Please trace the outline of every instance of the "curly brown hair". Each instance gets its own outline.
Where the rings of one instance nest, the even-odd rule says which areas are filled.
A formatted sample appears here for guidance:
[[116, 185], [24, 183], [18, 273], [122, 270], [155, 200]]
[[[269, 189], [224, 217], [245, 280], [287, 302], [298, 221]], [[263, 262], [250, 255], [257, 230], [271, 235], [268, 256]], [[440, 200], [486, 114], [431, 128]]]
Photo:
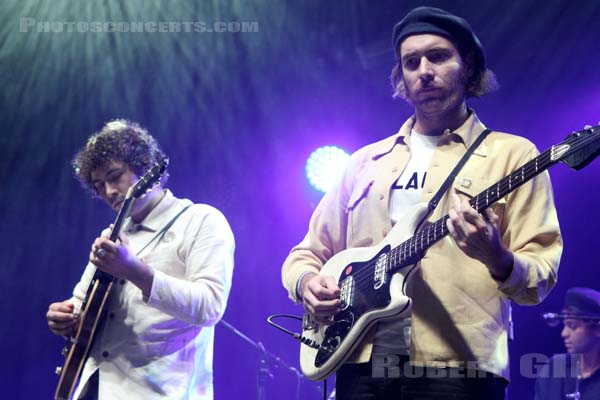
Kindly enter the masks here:
[[[92, 134], [85, 145], [75, 156], [72, 163], [76, 179], [81, 183], [82, 187], [97, 197], [98, 193], [91, 181], [91, 172], [98, 168], [106, 166], [111, 161], [121, 161], [127, 164], [136, 175], [141, 177], [148, 170], [167, 156], [160, 148], [156, 140], [142, 127], [138, 123], [123, 119], [116, 119], [106, 123], [99, 132]], [[168, 173], [164, 173], [160, 183], [164, 186], [168, 177]]]

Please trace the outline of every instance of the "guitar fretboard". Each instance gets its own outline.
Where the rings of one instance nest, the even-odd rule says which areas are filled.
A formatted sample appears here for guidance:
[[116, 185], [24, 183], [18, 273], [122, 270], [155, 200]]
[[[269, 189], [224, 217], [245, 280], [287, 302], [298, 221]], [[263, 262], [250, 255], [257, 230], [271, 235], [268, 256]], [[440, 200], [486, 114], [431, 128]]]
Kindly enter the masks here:
[[[567, 152], [571, 153], [597, 140], [597, 129], [590, 129], [590, 136], [582, 137], [581, 131], [571, 135], [563, 142], [550, 148], [502, 179], [471, 199], [469, 203], [477, 212], [481, 212], [534, 177], [541, 173], [559, 161]], [[445, 222], [450, 216], [446, 215], [441, 218], [417, 231], [415, 235], [389, 251], [389, 262], [386, 267], [386, 272], [393, 272], [405, 266], [418, 262], [423, 256], [426, 250], [449, 233]]]

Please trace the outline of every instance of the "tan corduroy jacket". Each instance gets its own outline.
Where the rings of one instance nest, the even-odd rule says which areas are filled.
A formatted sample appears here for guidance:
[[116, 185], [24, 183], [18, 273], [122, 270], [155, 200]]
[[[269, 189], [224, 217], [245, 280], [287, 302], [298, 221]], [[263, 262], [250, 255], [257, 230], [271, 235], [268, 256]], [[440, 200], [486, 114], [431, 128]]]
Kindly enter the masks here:
[[[562, 243], [549, 175], [544, 172], [500, 200], [492, 207], [500, 219], [502, 240], [515, 256], [512, 274], [503, 282], [495, 281], [482, 263], [465, 255], [448, 236], [432, 246], [420, 263], [421, 268], [414, 278], [411, 342], [411, 360], [415, 365], [436, 366], [473, 366], [509, 379], [508, 347], [509, 301], [531, 305], [540, 303], [556, 283]], [[283, 266], [282, 279], [291, 299], [298, 302], [296, 290], [298, 280], [304, 272], [318, 272], [324, 263], [335, 254], [347, 248], [374, 246], [382, 240], [392, 227], [389, 212], [390, 190], [410, 158], [410, 132], [415, 121], [412, 116], [395, 135], [365, 147], [354, 153], [340, 185], [326, 194], [316, 208], [310, 221], [308, 233], [302, 242], [292, 249]], [[521, 137], [493, 131], [475, 151], [428, 220], [435, 221], [448, 213], [451, 204], [449, 193], [456, 193], [462, 198], [474, 197], [539, 154], [532, 142]], [[428, 202], [473, 141], [485, 128], [473, 112], [467, 121], [454, 132], [446, 131], [442, 136], [428, 168], [422, 201]], [[372, 332], [352, 357], [352, 362], [367, 362], [371, 356]]]

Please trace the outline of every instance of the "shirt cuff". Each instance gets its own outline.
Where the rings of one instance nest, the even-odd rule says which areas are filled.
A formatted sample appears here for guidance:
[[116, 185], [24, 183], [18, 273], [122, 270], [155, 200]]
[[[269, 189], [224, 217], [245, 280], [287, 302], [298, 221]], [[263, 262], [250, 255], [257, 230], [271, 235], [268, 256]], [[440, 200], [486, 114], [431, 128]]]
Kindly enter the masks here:
[[296, 285], [296, 296], [300, 302], [302, 299], [300, 295], [300, 290], [303, 278], [308, 274], [312, 274], [315, 272], [310, 271], [306, 271], [302, 273], [298, 279]]
[[299, 286], [303, 277], [308, 273], [312, 273], [316, 274], [320, 273], [318, 269], [310, 266], [305, 266], [296, 268], [292, 271], [289, 272], [289, 280], [286, 282], [290, 282], [293, 286], [288, 284], [288, 292], [291, 299], [296, 303], [300, 303], [302, 300], [299, 296]]
[[520, 259], [517, 254], [513, 253], [513, 267], [511, 272], [507, 279], [502, 282], [498, 288], [501, 291], [510, 297], [517, 295], [522, 289], [525, 282], [527, 282], [527, 276], [528, 272], [527, 268], [527, 264]]
[[143, 297], [143, 302], [147, 304], [152, 306], [157, 307], [162, 303], [160, 294], [164, 289], [164, 273], [155, 269], [154, 274], [152, 285], [150, 293], [148, 297]]

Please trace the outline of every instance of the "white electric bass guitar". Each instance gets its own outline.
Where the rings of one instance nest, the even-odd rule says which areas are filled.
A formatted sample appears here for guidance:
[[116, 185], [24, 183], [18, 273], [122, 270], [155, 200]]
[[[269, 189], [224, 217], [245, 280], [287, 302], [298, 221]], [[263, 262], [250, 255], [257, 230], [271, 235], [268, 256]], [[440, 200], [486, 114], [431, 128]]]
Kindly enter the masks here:
[[[321, 380], [335, 372], [348, 358], [358, 346], [371, 327], [381, 320], [410, 316], [411, 300], [407, 295], [407, 286], [419, 260], [423, 257], [427, 249], [444, 237], [448, 232], [446, 225], [447, 215], [432, 223], [421, 227], [414, 234], [416, 226], [427, 213], [427, 205], [423, 204], [393, 228], [381, 243], [372, 247], [347, 249], [333, 256], [321, 269], [320, 274], [334, 276], [341, 290], [342, 310], [333, 317], [332, 326], [321, 325], [313, 321], [308, 315], [304, 316], [301, 340], [300, 361], [302, 371], [311, 380]], [[600, 153], [600, 125], [572, 133], [562, 142], [552, 147], [471, 199], [469, 203], [477, 212], [482, 212], [491, 205], [559, 161], [576, 170], [582, 169]]]

